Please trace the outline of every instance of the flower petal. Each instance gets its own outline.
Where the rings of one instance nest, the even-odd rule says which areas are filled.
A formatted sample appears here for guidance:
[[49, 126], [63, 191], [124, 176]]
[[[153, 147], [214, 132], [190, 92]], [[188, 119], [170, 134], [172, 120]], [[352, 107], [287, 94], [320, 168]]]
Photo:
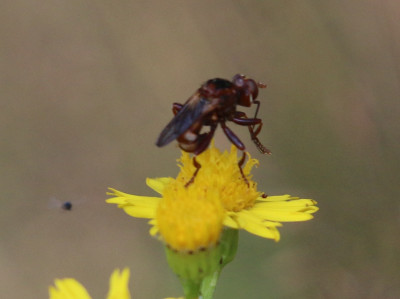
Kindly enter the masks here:
[[293, 197], [288, 194], [284, 194], [286, 195], [270, 196], [269, 194], [266, 198], [260, 197], [256, 200], [261, 201], [269, 202], [282, 201], [286, 201], [292, 199], [296, 199], [296, 197]]
[[272, 221], [287, 222], [304, 221], [312, 219], [313, 217], [311, 214], [302, 212], [286, 211], [273, 210], [265, 209], [261, 209], [253, 208], [251, 211], [256, 215], [265, 219]]
[[127, 214], [133, 217], [140, 218], [146, 218], [151, 219], [155, 217], [156, 213], [156, 209], [152, 207], [148, 207], [132, 206], [124, 206], [122, 207]]
[[72, 298], [87, 299], [91, 299], [90, 295], [88, 293], [84, 287], [77, 281], [75, 279], [69, 278], [65, 278], [67, 279], [56, 279], [55, 282], [55, 287], [50, 285], [49, 290], [49, 298], [52, 299], [68, 299]]
[[109, 195], [113, 195], [117, 197], [110, 198], [106, 200], [107, 203], [116, 204], [121, 208], [129, 215], [139, 218], [154, 218], [157, 207], [161, 198], [157, 197], [139, 196], [129, 194], [110, 188], [109, 189], [114, 192], [106, 193]]
[[107, 299], [129, 299], [131, 298], [129, 289], [128, 284], [129, 282], [130, 272], [128, 268], [125, 268], [125, 269], [121, 271], [118, 269], [115, 270], [111, 276], [110, 281], [110, 287]]
[[[262, 218], [255, 214], [251, 212], [246, 210], [241, 210], [243, 211], [238, 212], [231, 216], [232, 220], [237, 223], [238, 227], [246, 230], [251, 233], [265, 238], [273, 239], [278, 242], [280, 238], [279, 230], [278, 232], [277, 227], [282, 226], [280, 223], [270, 221], [266, 221]], [[227, 222], [224, 221], [224, 224], [228, 226]]]
[[153, 219], [148, 222], [152, 226], [150, 230], [150, 235], [152, 236], [156, 236], [159, 232], [159, 231], [156, 219]]
[[236, 213], [234, 212], [227, 212], [225, 217], [224, 220], [224, 225], [231, 228], [237, 229], [241, 228], [240, 227], [237, 221], [235, 221]]
[[146, 184], [151, 188], [158, 193], [162, 195], [164, 189], [166, 185], [168, 185], [171, 181], [175, 180], [173, 178], [169, 177], [164, 177], [160, 178], [154, 178], [156, 179], [148, 178], [146, 180]]
[[[308, 199], [300, 199], [289, 197], [289, 200], [275, 200], [268, 202], [257, 202], [251, 209], [251, 211], [260, 217], [267, 220], [276, 221], [304, 221], [312, 219], [313, 217], [311, 214], [316, 212], [319, 208], [315, 206], [316, 202], [312, 200]], [[282, 199], [287, 196], [282, 196], [281, 199]]]

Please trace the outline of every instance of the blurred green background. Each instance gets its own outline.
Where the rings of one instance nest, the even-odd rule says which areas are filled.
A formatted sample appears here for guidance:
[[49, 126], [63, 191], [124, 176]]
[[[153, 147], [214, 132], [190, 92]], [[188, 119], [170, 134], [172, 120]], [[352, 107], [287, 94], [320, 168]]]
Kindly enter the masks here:
[[[134, 298], [159, 298], [182, 295], [179, 282], [167, 266], [161, 244], [148, 234], [149, 226], [145, 220], [131, 218], [113, 206], [104, 203], [106, 188], [110, 186], [133, 194], [156, 195], [145, 184], [145, 177], [174, 176], [179, 172], [174, 160], [180, 156], [175, 144], [159, 149], [154, 144], [160, 131], [172, 117], [171, 103], [185, 101], [205, 80], [216, 77], [229, 78], [239, 72], [269, 85], [260, 93], [261, 107], [259, 115], [265, 123], [259, 139], [273, 152], [273, 156], [261, 156], [251, 142], [246, 129], [230, 124], [261, 164], [254, 174], [260, 189], [271, 195], [287, 193], [317, 200], [321, 209], [310, 223], [286, 223], [281, 230], [282, 240], [278, 243], [241, 232], [237, 259], [222, 272], [215, 298], [400, 298], [400, 203], [399, 199], [400, 71], [400, 5], [398, 1], [316, 1], [209, 1], [62, 1], [6, 1], [0, 3], [0, 188], [0, 288], [2, 298], [47, 298], [47, 288], [55, 278], [74, 277], [86, 286], [93, 298], [105, 298], [109, 277], [114, 268], [128, 266], [131, 270], [131, 290]], [[70, 213], [53, 206], [54, 201], [67, 201], [75, 205]], [[222, 148], [230, 145], [219, 130], [216, 143]]]

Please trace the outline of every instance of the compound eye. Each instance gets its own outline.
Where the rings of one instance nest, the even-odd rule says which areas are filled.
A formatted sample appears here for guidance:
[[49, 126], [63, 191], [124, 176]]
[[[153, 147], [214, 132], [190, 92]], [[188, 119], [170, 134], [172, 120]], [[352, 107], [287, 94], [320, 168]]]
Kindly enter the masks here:
[[238, 74], [234, 76], [232, 80], [235, 86], [236, 85], [238, 87], [243, 87], [245, 84], [245, 76], [240, 74]]

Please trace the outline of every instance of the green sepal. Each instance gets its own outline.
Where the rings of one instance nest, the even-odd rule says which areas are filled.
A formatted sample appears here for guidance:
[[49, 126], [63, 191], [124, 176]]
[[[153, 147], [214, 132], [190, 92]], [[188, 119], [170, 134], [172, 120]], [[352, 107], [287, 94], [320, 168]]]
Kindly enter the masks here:
[[221, 253], [222, 258], [220, 267], [221, 269], [229, 263], [235, 258], [238, 246], [239, 233], [239, 229], [225, 228], [223, 231], [222, 236], [220, 241]]
[[221, 257], [221, 249], [218, 245], [214, 247], [194, 252], [179, 252], [166, 246], [165, 250], [168, 264], [173, 271], [179, 278], [184, 289], [185, 298], [197, 298], [200, 294], [200, 288], [203, 279], [208, 276], [217, 271], [220, 265]]
[[200, 281], [206, 276], [212, 273], [218, 268], [220, 261], [221, 257], [220, 246], [215, 246], [217, 247], [209, 248], [204, 250], [200, 250], [195, 252], [179, 252], [175, 250], [165, 247], [166, 255], [168, 264], [177, 276], [182, 279], [188, 279], [194, 281]]

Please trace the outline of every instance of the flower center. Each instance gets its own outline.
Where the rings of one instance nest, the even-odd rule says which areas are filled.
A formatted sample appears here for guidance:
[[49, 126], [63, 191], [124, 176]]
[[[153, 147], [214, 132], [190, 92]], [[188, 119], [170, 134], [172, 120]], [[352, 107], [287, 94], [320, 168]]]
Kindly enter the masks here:
[[157, 223], [160, 234], [169, 247], [181, 252], [192, 252], [214, 246], [218, 243], [222, 229], [225, 213], [220, 201], [216, 198], [215, 194], [210, 193], [200, 185], [194, 185], [188, 188], [178, 181], [173, 181], [168, 185], [164, 191], [162, 200], [161, 200], [157, 209]]
[[[217, 195], [223, 206], [226, 211], [232, 211], [237, 212], [246, 209], [251, 208], [254, 204], [257, 198], [261, 196], [261, 193], [257, 191], [257, 184], [251, 180], [250, 172], [253, 166], [258, 165], [258, 161], [252, 158], [248, 155], [248, 160], [242, 168], [242, 173], [240, 170], [236, 147], [232, 146], [231, 151], [222, 153], [213, 146], [195, 158], [201, 166], [200, 170], [194, 179], [194, 184], [198, 185], [202, 185], [204, 189]], [[181, 183], [188, 182], [192, 177], [197, 168], [194, 166], [193, 159], [187, 153], [183, 152], [180, 160], [181, 164], [181, 171], [177, 178]]]

